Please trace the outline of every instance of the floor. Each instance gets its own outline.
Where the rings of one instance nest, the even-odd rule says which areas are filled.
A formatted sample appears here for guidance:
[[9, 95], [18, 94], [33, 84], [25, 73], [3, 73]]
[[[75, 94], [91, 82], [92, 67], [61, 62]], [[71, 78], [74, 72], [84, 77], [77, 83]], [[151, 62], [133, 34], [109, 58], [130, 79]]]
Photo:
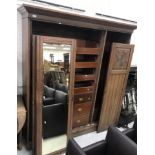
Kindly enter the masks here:
[[[79, 136], [75, 138], [74, 138], [77, 143], [82, 147], [84, 147], [94, 143], [98, 141], [104, 140], [106, 136], [107, 131], [103, 131], [105, 132], [96, 133], [98, 132], [93, 132], [80, 136]], [[27, 151], [24, 146], [22, 149], [23, 150], [17, 150], [17, 155], [32, 155], [32, 152], [31, 151]], [[133, 122], [129, 124], [128, 127], [131, 128], [133, 126]], [[117, 128], [121, 131], [126, 130], [123, 128]], [[49, 147], [50, 148], [48, 145], [47, 146], [45, 141], [44, 145], [46, 145], [47, 151]], [[44, 152], [43, 154], [45, 154], [45, 149]], [[65, 136], [64, 139], [65, 141]]]

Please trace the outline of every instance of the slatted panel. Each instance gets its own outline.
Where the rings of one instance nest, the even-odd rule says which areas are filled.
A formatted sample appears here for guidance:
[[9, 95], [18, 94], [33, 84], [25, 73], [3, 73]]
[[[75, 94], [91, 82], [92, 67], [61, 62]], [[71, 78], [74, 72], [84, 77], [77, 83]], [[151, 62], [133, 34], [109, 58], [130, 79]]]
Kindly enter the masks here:
[[110, 116], [111, 116], [109, 121], [109, 125], [111, 124], [115, 124], [116, 120], [116, 112], [114, 111], [117, 111], [119, 106], [121, 106], [122, 102], [120, 102], [120, 99], [122, 92], [121, 90], [123, 89], [123, 85], [125, 77], [125, 75], [114, 75], [112, 76], [113, 80], [118, 81], [114, 83], [113, 95], [112, 96], [111, 100], [112, 104], [110, 114], [111, 112]]

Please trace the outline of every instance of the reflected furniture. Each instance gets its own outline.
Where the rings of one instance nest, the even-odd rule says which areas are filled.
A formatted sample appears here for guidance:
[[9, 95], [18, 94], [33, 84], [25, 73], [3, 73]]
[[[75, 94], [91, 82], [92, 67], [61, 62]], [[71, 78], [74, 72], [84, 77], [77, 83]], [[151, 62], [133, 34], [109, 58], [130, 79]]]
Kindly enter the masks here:
[[55, 90], [47, 86], [44, 86], [45, 96], [43, 100], [43, 121], [42, 119], [43, 127], [43, 138], [47, 138], [52, 137], [59, 135], [65, 134], [67, 131], [67, 117], [68, 111], [67, 98], [67, 94], [61, 91], [57, 90]]
[[[23, 42], [23, 67], [24, 99], [27, 111], [27, 118], [25, 126], [25, 137], [28, 148], [33, 148], [33, 154], [40, 155], [42, 154], [42, 138], [44, 130], [42, 125], [44, 125], [42, 117], [43, 115], [43, 88], [44, 84], [43, 69], [43, 43], [56, 43], [70, 45], [71, 49], [69, 56], [65, 55], [63, 56], [65, 60], [64, 68], [55, 67], [55, 70], [62, 71], [68, 74], [68, 83], [66, 91], [68, 93], [67, 122], [67, 139], [90, 132], [95, 131], [100, 132], [106, 130], [111, 125], [117, 125], [119, 118], [122, 105], [122, 101], [128, 77], [134, 46], [129, 43], [133, 32], [137, 26], [136, 22], [112, 17], [100, 16], [90, 17], [85, 15], [80, 12], [75, 12], [69, 11], [67, 12], [53, 9], [25, 4], [18, 9], [22, 16], [23, 34], [22, 32]], [[53, 88], [62, 91], [63, 85], [63, 80], [55, 81], [57, 85], [53, 84]], [[54, 104], [50, 105], [50, 100], [46, 106], [45, 104], [46, 110], [52, 109]], [[68, 60], [70, 60], [69, 69], [68, 68]], [[50, 86], [50, 81], [49, 83], [45, 85]], [[45, 74], [49, 71], [47, 66], [47, 71]], [[58, 66], [56, 63], [54, 66]]]
[[92, 144], [84, 148], [82, 148], [76, 143], [74, 139], [70, 139], [68, 143], [66, 151], [66, 155], [137, 155], [137, 144], [135, 143], [125, 135], [117, 129], [114, 127], [109, 127], [106, 138], [105, 140], [98, 142], [94, 144]]

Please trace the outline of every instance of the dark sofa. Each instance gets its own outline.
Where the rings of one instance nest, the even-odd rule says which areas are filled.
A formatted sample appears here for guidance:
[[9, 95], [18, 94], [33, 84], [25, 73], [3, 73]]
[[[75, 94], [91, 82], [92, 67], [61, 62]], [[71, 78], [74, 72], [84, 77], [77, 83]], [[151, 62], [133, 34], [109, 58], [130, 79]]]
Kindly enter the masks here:
[[65, 134], [67, 129], [67, 108], [68, 110], [67, 101], [67, 93], [61, 92], [63, 91], [55, 90], [47, 86], [44, 86], [44, 90], [43, 105], [43, 138], [47, 138], [52, 137], [63, 134]]

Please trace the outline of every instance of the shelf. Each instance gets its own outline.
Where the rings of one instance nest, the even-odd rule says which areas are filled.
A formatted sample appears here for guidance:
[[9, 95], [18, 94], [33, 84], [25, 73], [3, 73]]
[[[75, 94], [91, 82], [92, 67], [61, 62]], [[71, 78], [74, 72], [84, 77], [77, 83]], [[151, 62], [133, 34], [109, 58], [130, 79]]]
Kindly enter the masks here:
[[95, 55], [100, 55], [98, 54], [102, 51], [101, 50], [100, 48], [77, 48], [77, 50], [76, 54], [82, 54]]
[[98, 63], [96, 62], [76, 62], [75, 67], [76, 68], [96, 68]]

